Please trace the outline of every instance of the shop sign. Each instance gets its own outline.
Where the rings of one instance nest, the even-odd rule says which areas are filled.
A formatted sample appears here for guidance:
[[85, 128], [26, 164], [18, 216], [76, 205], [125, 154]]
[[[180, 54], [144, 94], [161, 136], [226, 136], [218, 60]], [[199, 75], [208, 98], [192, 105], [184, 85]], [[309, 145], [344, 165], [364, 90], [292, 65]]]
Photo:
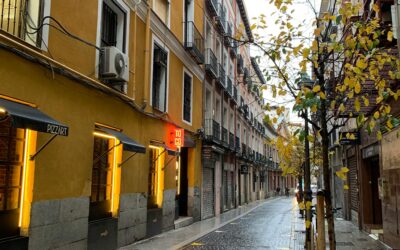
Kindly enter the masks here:
[[184, 146], [184, 129], [176, 128], [171, 128], [169, 134], [169, 146], [173, 147], [174, 148], [179, 148]]
[[340, 145], [359, 145], [360, 143], [360, 136], [359, 132], [340, 132], [339, 135], [339, 141]]
[[369, 158], [375, 156], [379, 154], [379, 144], [374, 144], [372, 145], [367, 147], [363, 149], [362, 150], [362, 158], [364, 159]]
[[242, 174], [243, 173], [245, 173], [243, 174], [248, 173], [248, 166], [246, 165], [241, 165], [241, 169], [240, 169]]

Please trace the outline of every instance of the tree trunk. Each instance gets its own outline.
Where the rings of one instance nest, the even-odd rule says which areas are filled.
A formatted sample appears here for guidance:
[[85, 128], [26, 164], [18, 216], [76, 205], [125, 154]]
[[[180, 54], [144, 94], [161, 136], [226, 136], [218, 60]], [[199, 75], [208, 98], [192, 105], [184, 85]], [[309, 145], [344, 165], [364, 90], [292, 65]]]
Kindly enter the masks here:
[[325, 192], [326, 216], [328, 224], [328, 232], [330, 249], [332, 250], [336, 249], [336, 244], [334, 226], [334, 221], [332, 205], [331, 186], [330, 181], [329, 158], [329, 149], [328, 151], [329, 144], [328, 131], [326, 118], [327, 114], [326, 102], [322, 100], [321, 105], [321, 112], [320, 121], [321, 125], [322, 147], [323, 169], [324, 188]]

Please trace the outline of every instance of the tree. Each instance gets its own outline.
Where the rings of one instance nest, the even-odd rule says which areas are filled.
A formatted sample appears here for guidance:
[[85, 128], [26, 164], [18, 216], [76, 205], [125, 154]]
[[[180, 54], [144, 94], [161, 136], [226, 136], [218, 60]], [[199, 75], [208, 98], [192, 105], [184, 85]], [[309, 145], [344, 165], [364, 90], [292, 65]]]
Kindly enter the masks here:
[[[312, 4], [308, 3], [314, 14], [312, 25], [313, 34], [307, 35], [304, 30], [304, 21], [295, 25], [293, 13], [295, 12], [292, 0], [271, 0], [270, 4], [275, 5], [276, 11], [272, 16], [262, 15], [257, 18], [256, 23], [251, 28], [255, 33], [255, 40], [253, 44], [262, 52], [258, 59], [267, 61], [267, 68], [264, 72], [273, 98], [279, 98], [285, 96], [291, 98], [295, 104], [292, 109], [297, 112], [312, 125], [316, 133], [316, 140], [321, 144], [322, 164], [322, 174], [323, 174], [330, 249], [336, 249], [329, 168], [329, 137], [331, 133], [345, 124], [351, 119], [356, 120], [359, 129], [365, 128], [369, 133], [375, 132], [379, 140], [382, 136], [380, 132], [377, 125], [385, 126], [389, 130], [398, 125], [399, 120], [391, 116], [389, 102], [397, 101], [400, 93], [396, 86], [400, 75], [400, 64], [396, 51], [390, 48], [395, 46], [392, 29], [380, 20], [381, 12], [379, 6], [375, 4], [371, 9], [362, 2], [340, 2], [336, 0], [329, 1], [331, 7], [321, 12], [316, 10]], [[310, 89], [298, 84], [298, 72], [311, 72], [314, 82]], [[271, 26], [267, 23], [271, 23], [280, 29], [274, 34], [269, 34], [268, 30]], [[280, 106], [276, 111], [278, 116], [288, 107]], [[311, 116], [306, 116], [304, 110], [311, 110]], [[236, 39], [241, 40], [241, 35], [239, 31]], [[268, 122], [278, 120], [267, 117]], [[310, 136], [299, 139], [311, 140]], [[310, 225], [310, 221], [306, 221], [306, 226]], [[350, 133], [346, 137], [353, 137]], [[272, 22], [269, 18], [275, 18]], [[267, 104], [266, 109], [270, 111]], [[248, 42], [242, 39], [244, 43]]]

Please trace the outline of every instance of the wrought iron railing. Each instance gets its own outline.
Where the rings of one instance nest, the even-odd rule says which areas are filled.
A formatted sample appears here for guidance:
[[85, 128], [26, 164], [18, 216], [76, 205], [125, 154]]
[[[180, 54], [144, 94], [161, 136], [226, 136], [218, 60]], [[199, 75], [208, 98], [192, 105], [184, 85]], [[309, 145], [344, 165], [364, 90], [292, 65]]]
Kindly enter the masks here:
[[241, 147], [242, 151], [242, 156], [243, 158], [247, 158], [247, 147], [245, 143], [240, 144], [242, 145], [242, 149]]
[[225, 18], [226, 14], [226, 10], [225, 6], [221, 3], [219, 3], [218, 6], [218, 14], [216, 19], [217, 27], [222, 34], [224, 36], [227, 31], [227, 26]]
[[222, 141], [225, 146], [228, 146], [229, 141], [228, 140], [228, 130], [226, 128], [222, 127]]
[[229, 148], [232, 150], [236, 149], [235, 148], [235, 137], [233, 133], [231, 131], [229, 134]]
[[213, 79], [217, 79], [218, 77], [218, 62], [217, 58], [213, 52], [212, 49], [208, 48], [205, 52], [205, 69], [210, 75]]
[[212, 140], [218, 142], [220, 141], [220, 126], [218, 122], [212, 119], [206, 119], [205, 122], [205, 134], [207, 139]]
[[218, 7], [219, 7], [218, 0], [207, 0], [206, 3], [207, 7], [210, 12], [210, 13], [213, 17], [218, 15], [218, 10], [219, 12]]
[[238, 97], [238, 91], [236, 86], [233, 86], [233, 99], [236, 104], [238, 104], [238, 100], [239, 102]]
[[227, 77], [227, 87], [226, 89], [228, 93], [231, 97], [233, 96], [233, 92], [232, 79], [229, 77]]
[[243, 58], [241, 54], [238, 55], [237, 64], [237, 70], [239, 74], [243, 74], [244, 72], [244, 63]]
[[220, 65], [219, 63], [218, 68], [218, 81], [221, 85], [222, 86], [225, 88], [226, 86], [226, 77], [224, 68], [221, 63]]
[[187, 22], [186, 23], [186, 31], [185, 48], [190, 52], [192, 56], [196, 61], [196, 62], [200, 64], [204, 63], [204, 40], [201, 34], [197, 28], [196, 27], [193, 21], [189, 21]]
[[236, 152], [240, 152], [241, 147], [240, 138], [236, 136], [235, 145], [235, 150]]

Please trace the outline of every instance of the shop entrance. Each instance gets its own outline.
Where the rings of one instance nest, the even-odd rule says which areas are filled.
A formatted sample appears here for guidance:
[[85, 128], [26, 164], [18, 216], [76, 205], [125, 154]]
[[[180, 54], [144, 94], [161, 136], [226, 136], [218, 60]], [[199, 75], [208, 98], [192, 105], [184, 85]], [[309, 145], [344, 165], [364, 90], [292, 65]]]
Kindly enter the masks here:
[[188, 216], [188, 148], [183, 147], [182, 149], [181, 147], [180, 158], [180, 172], [179, 176], [180, 180], [177, 184], [178, 186], [178, 192], [177, 196], [178, 200], [178, 215], [183, 217]]

